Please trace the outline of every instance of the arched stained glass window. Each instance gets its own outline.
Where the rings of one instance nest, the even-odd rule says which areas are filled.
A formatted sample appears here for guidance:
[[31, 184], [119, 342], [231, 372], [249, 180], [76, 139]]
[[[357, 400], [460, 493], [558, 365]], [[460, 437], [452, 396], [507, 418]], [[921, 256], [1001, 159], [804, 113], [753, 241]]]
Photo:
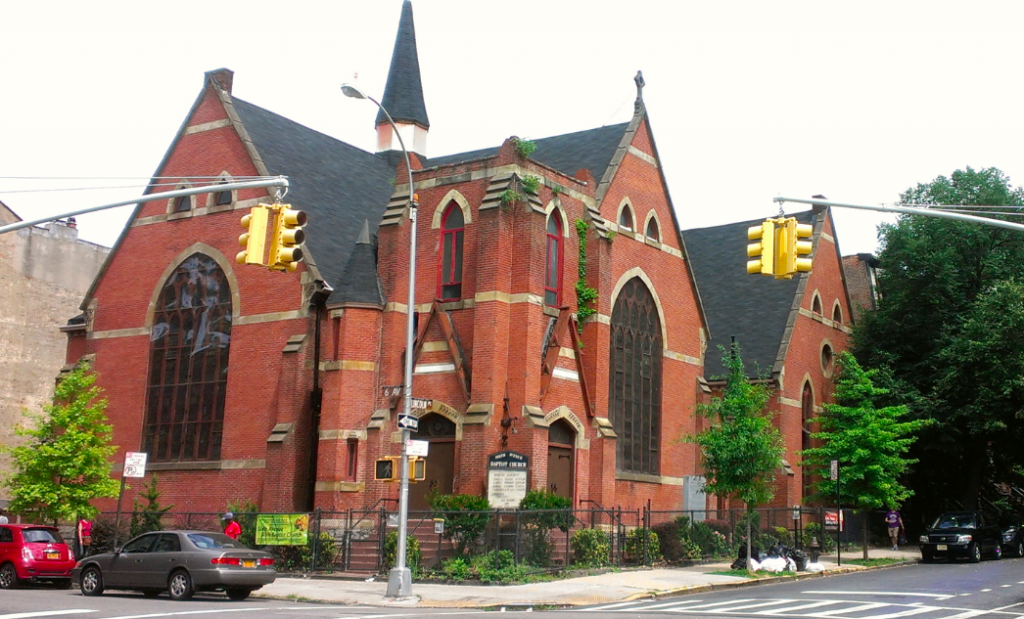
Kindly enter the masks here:
[[617, 470], [653, 474], [659, 474], [662, 349], [662, 335], [659, 314], [652, 295], [640, 278], [633, 278], [624, 285], [616, 301], [611, 320], [610, 414], [617, 436]]
[[438, 298], [444, 301], [453, 301], [461, 299], [462, 295], [463, 242], [465, 229], [463, 212], [458, 204], [452, 201], [446, 210], [442, 218], [441, 241], [441, 248], [439, 260]]
[[549, 214], [546, 230], [546, 259], [544, 304], [553, 307], [558, 307], [561, 301], [562, 271], [562, 228], [559, 216], [555, 210]]
[[182, 262], [165, 283], [156, 308], [151, 333], [151, 347], [147, 399], [142, 448], [152, 461], [179, 461], [216, 460], [220, 458], [227, 377], [232, 314], [231, 292], [224, 273], [214, 259], [197, 252]]
[[[809, 449], [813, 446], [811, 436], [812, 432], [811, 421], [814, 417], [814, 403], [812, 387], [808, 381], [804, 386], [801, 400], [802, 422], [802, 433], [801, 449], [805, 451]], [[802, 470], [803, 476], [803, 497], [806, 498], [813, 494], [813, 490], [812, 486], [814, 482], [812, 474], [805, 466]]]

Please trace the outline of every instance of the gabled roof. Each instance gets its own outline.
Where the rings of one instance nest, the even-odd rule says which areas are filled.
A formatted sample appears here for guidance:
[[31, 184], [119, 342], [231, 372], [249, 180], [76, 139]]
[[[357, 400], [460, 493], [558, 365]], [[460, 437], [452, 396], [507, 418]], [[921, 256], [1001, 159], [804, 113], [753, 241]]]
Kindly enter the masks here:
[[383, 307], [385, 303], [384, 296], [377, 272], [377, 250], [375, 240], [371, 238], [369, 231], [369, 221], [364, 221], [363, 229], [350, 255], [339, 283], [331, 298], [333, 302], [345, 304], [366, 305], [376, 307]]
[[[305, 244], [323, 279], [336, 290], [341, 286], [344, 271], [366, 221], [375, 232], [393, 189], [391, 183], [394, 173], [386, 158], [369, 153], [242, 100], [232, 97], [231, 102], [242, 124], [271, 175], [287, 175], [291, 186], [285, 200], [308, 213], [310, 222], [304, 229], [306, 236]], [[331, 303], [336, 301], [336, 292], [330, 298]]]
[[[758, 219], [719, 226], [682, 231], [712, 336], [705, 355], [705, 376], [710, 379], [724, 378], [726, 371], [719, 345], [728, 350], [734, 336], [740, 347], [747, 374], [751, 378], [771, 375], [784, 345], [788, 321], [798, 295], [803, 289], [802, 283], [810, 274], [801, 273], [788, 280], [748, 274], [746, 268], [747, 229], [765, 220]], [[803, 224], [818, 224], [814, 211], [789, 214]], [[820, 235], [820, 225], [815, 225], [815, 236]]]
[[[570, 176], [574, 176], [580, 169], [588, 169], [595, 178], [600, 179], [609, 165], [629, 123], [622, 123], [534, 140], [536, 149], [530, 158]], [[498, 153], [500, 146], [422, 160], [423, 168], [451, 164], [494, 156]]]
[[[381, 103], [384, 109], [388, 110], [395, 122], [410, 122], [429, 129], [429, 124], [423, 95], [412, 11], [411, 0], [404, 1], [387, 81]], [[377, 125], [388, 122], [383, 110], [379, 110], [376, 121]]]

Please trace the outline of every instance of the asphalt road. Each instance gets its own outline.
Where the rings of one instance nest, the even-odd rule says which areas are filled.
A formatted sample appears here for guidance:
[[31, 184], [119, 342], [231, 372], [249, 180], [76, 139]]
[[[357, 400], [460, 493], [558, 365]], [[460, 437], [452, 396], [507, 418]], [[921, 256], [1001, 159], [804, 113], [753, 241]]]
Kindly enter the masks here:
[[[531, 612], [531, 617], [551, 619], [586, 619], [636, 617], [644, 619], [702, 617], [850, 619], [973, 619], [1024, 619], [1024, 559], [970, 563], [917, 565], [726, 590], [655, 600], [617, 603], [588, 608]], [[74, 619], [155, 619], [163, 617], [269, 617], [284, 619], [383, 619], [413, 617], [451, 617], [494, 616], [495, 611], [399, 607], [337, 606], [255, 598], [233, 603], [221, 594], [199, 594], [189, 602], [174, 602], [164, 597], [149, 600], [138, 594], [114, 592], [98, 597], [83, 597], [77, 590], [59, 591], [42, 587], [0, 591], [0, 619], [24, 619], [55, 617]]]

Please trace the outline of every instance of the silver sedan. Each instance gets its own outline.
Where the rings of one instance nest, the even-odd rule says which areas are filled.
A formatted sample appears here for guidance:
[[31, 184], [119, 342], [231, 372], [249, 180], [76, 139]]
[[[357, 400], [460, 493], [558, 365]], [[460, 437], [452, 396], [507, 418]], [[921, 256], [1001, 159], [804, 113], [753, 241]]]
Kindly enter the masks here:
[[252, 591], [275, 581], [274, 560], [270, 554], [252, 549], [221, 533], [202, 531], [159, 531], [144, 534], [131, 540], [117, 552], [86, 557], [78, 563], [72, 574], [72, 580], [79, 582], [83, 595], [96, 596], [108, 589], [140, 590], [148, 597], [155, 597], [165, 590], [173, 600], [187, 600], [197, 591], [225, 591], [231, 600], [245, 600]]

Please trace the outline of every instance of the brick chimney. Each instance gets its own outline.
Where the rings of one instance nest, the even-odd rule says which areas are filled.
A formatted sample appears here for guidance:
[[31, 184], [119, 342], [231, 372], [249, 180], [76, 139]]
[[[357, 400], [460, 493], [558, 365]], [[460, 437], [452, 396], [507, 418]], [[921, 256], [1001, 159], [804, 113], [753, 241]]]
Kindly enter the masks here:
[[226, 68], [221, 68], [216, 70], [205, 72], [205, 79], [208, 81], [212, 80], [219, 88], [231, 95], [233, 82], [233, 71]]

